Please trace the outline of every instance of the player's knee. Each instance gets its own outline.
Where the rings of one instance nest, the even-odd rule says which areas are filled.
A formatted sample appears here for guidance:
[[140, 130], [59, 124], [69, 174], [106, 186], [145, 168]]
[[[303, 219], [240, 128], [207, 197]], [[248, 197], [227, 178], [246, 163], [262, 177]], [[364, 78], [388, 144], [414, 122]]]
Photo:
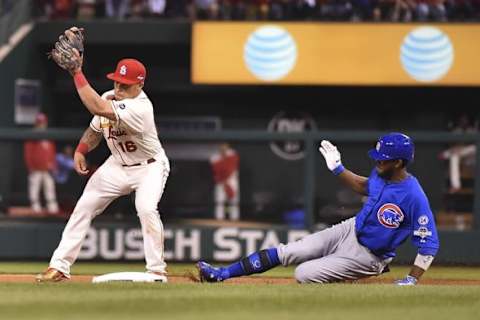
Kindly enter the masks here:
[[302, 284], [315, 283], [329, 283], [328, 279], [325, 278], [318, 274], [317, 270], [313, 270], [308, 266], [304, 264], [300, 264], [295, 270], [295, 271], [294, 275], [297, 282]]
[[310, 282], [307, 274], [305, 268], [304, 268], [300, 265], [295, 269], [294, 276], [295, 278], [298, 283], [308, 283]]
[[89, 216], [90, 220], [94, 218], [102, 212], [102, 208], [99, 208], [99, 206], [96, 200], [96, 199], [91, 198], [87, 197], [82, 197], [77, 203], [72, 213], [72, 216], [82, 216], [84, 217]]

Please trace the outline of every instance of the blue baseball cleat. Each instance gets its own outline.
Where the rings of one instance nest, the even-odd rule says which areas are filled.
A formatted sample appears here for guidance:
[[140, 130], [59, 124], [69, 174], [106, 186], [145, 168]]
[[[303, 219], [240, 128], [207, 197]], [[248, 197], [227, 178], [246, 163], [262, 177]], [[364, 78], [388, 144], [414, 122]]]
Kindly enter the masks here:
[[217, 268], [203, 261], [199, 261], [196, 265], [197, 268], [199, 273], [199, 277], [201, 282], [221, 282], [225, 280], [222, 274], [223, 273], [221, 268]]

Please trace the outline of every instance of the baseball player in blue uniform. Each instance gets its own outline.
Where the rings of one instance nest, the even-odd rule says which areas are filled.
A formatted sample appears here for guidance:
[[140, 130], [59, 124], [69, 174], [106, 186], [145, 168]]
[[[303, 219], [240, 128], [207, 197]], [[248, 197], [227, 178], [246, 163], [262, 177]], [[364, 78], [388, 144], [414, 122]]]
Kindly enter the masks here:
[[295, 278], [300, 283], [326, 283], [359, 279], [371, 276], [376, 276], [388, 270], [387, 266], [395, 256], [395, 249], [410, 236], [414, 246], [418, 247], [418, 253], [409, 274], [403, 279], [396, 281], [396, 285], [415, 285], [431, 264], [439, 248], [439, 243], [434, 219], [427, 197], [417, 179], [407, 171], [407, 165], [414, 160], [414, 144], [410, 137], [400, 133], [391, 133], [381, 137], [376, 144], [376, 148], [369, 151], [368, 155], [376, 162], [376, 166], [368, 178], [351, 172], [342, 165], [340, 153], [335, 146], [328, 141], [322, 141], [319, 150], [325, 159], [328, 169], [345, 184], [357, 193], [368, 196], [363, 207], [357, 215], [329, 228], [307, 236], [298, 241], [259, 251], [226, 267], [214, 267], [203, 261], [197, 263], [200, 280], [204, 282], [219, 282], [230, 278], [264, 272], [278, 265], [288, 266], [293, 264], [298, 265], [295, 270]]

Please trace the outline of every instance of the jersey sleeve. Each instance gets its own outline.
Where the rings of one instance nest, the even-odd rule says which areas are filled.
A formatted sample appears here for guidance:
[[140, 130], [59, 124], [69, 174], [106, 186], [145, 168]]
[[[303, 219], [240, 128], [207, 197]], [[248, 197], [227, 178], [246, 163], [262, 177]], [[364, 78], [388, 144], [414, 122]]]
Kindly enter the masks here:
[[126, 125], [135, 132], [142, 132], [144, 128], [144, 115], [146, 111], [146, 107], [144, 103], [139, 103], [131, 99], [126, 99], [121, 101], [112, 101], [112, 108], [114, 112], [118, 122]]
[[90, 123], [90, 128], [95, 131], [100, 133], [101, 132], [100, 120], [100, 116], [96, 115], [92, 118], [92, 119]]
[[433, 213], [432, 212], [426, 196], [422, 192], [413, 202], [411, 207], [413, 220], [412, 223], [413, 232], [412, 237], [412, 242], [418, 249], [418, 253], [424, 255], [430, 255], [435, 256], [439, 248], [439, 240]]

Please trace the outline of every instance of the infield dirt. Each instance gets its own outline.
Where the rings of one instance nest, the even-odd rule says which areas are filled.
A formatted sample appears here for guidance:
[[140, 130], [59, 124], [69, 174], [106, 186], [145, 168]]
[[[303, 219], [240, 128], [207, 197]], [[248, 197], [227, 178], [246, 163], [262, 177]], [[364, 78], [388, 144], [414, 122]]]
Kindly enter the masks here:
[[[252, 277], [244, 277], [232, 279], [224, 282], [226, 284], [268, 284], [272, 285], [285, 284], [295, 284], [295, 279], [288, 277], [267, 277], [256, 276]], [[426, 285], [467, 285], [480, 286], [480, 280], [466, 279], [435, 279], [429, 278], [421, 281], [421, 284]], [[0, 274], [0, 283], [30, 283], [28, 282], [35, 283], [35, 274]], [[356, 281], [348, 282], [350, 284], [391, 284], [393, 279], [383, 278], [369, 278]], [[177, 284], [180, 283], [193, 283], [197, 282], [189, 275], [173, 275], [168, 277], [169, 283]], [[73, 275], [70, 282], [74, 282], [86, 283], [92, 281], [93, 275]]]

